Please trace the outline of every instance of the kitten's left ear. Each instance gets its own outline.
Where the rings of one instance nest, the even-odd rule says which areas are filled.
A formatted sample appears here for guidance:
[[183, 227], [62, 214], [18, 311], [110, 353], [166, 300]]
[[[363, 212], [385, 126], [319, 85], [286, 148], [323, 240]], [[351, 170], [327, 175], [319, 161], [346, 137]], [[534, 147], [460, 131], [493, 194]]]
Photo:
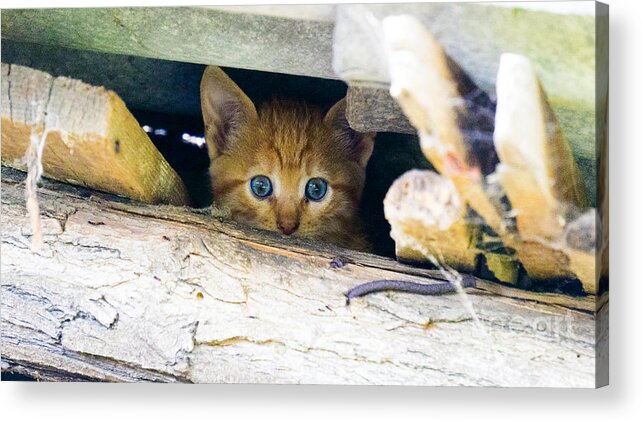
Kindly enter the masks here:
[[205, 137], [207, 142], [210, 159], [224, 153], [244, 126], [251, 120], [258, 116], [255, 107], [252, 102], [236, 83], [226, 75], [222, 69], [216, 66], [210, 65], [205, 69], [200, 86], [202, 111], [205, 127]]
[[349, 124], [346, 117], [346, 100], [344, 97], [332, 107], [327, 113], [324, 119], [324, 123], [334, 128], [339, 129], [341, 136], [340, 141], [344, 143], [348, 149], [351, 159], [356, 160], [364, 169], [373, 151], [375, 132], [365, 133], [358, 132], [352, 129]]

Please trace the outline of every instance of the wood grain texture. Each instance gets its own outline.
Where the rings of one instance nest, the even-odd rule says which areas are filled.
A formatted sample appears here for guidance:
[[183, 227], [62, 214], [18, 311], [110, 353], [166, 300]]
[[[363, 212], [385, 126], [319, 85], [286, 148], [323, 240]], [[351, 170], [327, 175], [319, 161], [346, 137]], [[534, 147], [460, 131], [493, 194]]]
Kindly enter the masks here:
[[[583, 300], [553, 304], [557, 300], [484, 282], [466, 295], [481, 321], [477, 326], [458, 295], [428, 297], [385, 292], [354, 300], [346, 307], [344, 293], [356, 284], [384, 277], [424, 282], [434, 271], [410, 267], [379, 257], [256, 231], [182, 208], [119, 202], [91, 191], [47, 181], [40, 192], [45, 244], [38, 254], [29, 252], [30, 230], [23, 203], [22, 174], [4, 169], [2, 180], [2, 348], [3, 370], [41, 375], [45, 379], [84, 379], [120, 381], [219, 382], [591, 387], [595, 385], [595, 320], [593, 314], [574, 310]], [[346, 266], [331, 269], [330, 258], [340, 256]]]
[[25, 170], [23, 159], [32, 134], [46, 137], [43, 158], [44, 174], [49, 177], [151, 203], [169, 203], [177, 205], [189, 204], [189, 197], [182, 181], [156, 148], [117, 94], [104, 88], [91, 86], [80, 81], [64, 77], [55, 78], [46, 73], [21, 66], [2, 63], [2, 164]]

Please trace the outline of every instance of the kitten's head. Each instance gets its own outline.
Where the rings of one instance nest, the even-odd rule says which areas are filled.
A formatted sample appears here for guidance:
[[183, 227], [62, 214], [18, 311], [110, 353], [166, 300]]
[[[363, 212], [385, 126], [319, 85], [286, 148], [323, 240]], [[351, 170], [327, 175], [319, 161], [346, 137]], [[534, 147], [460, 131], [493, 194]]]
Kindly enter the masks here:
[[201, 102], [206, 131], [206, 137], [211, 163], [210, 169], [215, 203], [230, 210], [233, 219], [249, 225], [286, 234], [317, 238], [340, 245], [350, 245], [358, 224], [358, 208], [365, 178], [365, 167], [373, 149], [374, 135], [358, 133], [350, 128], [345, 116], [345, 99], [338, 102], [325, 114], [302, 103], [270, 102], [256, 109], [254, 105], [235, 83], [218, 67], [210, 66], [205, 71], [201, 84]]

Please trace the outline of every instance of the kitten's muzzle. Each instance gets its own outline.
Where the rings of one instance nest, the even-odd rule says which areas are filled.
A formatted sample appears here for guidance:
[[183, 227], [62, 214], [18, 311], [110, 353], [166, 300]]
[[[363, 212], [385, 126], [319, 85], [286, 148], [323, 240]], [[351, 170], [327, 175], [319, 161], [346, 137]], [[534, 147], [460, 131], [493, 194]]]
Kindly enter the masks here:
[[299, 222], [297, 221], [281, 221], [277, 224], [279, 229], [282, 233], [286, 235], [290, 235], [293, 233], [297, 230], [299, 226]]

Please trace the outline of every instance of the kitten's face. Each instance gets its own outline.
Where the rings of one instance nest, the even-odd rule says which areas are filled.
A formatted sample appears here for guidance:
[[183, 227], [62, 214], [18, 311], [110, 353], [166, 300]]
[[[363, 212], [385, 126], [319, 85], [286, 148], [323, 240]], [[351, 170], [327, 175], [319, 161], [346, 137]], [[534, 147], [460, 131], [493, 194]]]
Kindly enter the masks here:
[[[372, 151], [373, 135], [359, 134], [349, 129], [345, 120], [345, 102], [340, 102], [324, 116], [320, 111], [308, 109], [304, 104], [292, 104], [275, 102], [267, 104], [257, 112], [246, 97], [235, 103], [219, 94], [215, 97], [224, 101], [216, 103], [233, 112], [229, 114], [203, 101], [203, 108], [211, 160], [210, 172], [216, 205], [230, 210], [233, 219], [249, 225], [290, 235], [312, 237], [345, 246], [353, 244], [358, 222], [358, 209], [365, 178], [365, 166]], [[216, 70], [215, 87], [220, 86], [220, 74]], [[217, 110], [208, 121], [208, 110]], [[202, 98], [207, 76], [207, 70], [202, 86]]]

